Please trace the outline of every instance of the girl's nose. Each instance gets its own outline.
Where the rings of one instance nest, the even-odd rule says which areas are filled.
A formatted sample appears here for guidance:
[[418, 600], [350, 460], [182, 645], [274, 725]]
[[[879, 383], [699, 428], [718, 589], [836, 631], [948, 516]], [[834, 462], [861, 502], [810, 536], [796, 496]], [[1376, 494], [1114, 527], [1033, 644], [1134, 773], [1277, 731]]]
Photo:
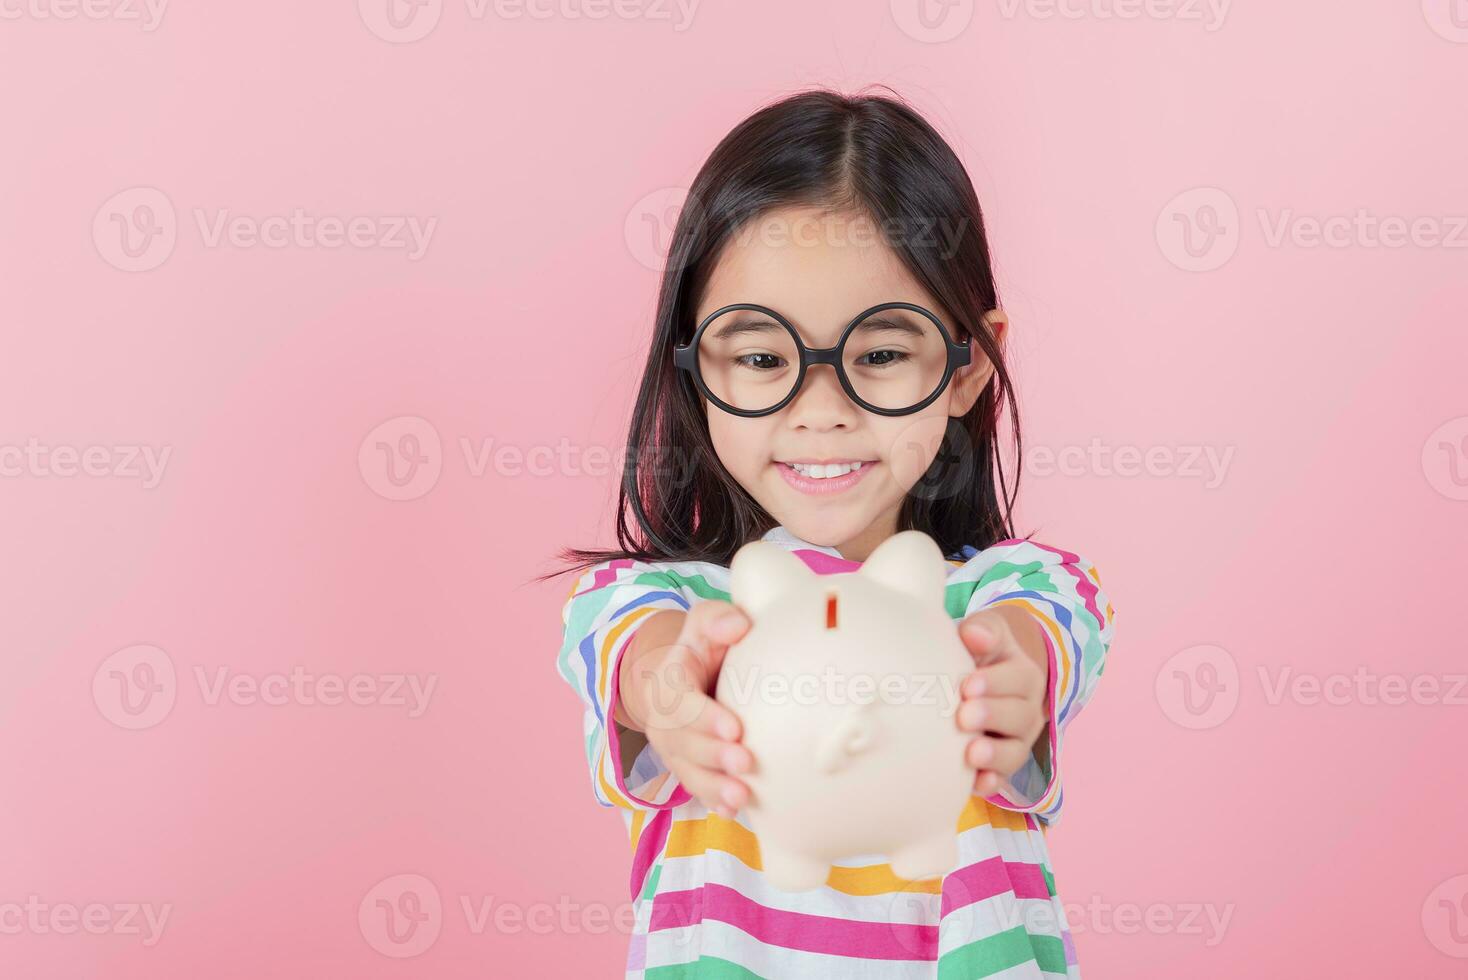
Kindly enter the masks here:
[[807, 369], [800, 391], [787, 409], [792, 425], [818, 430], [851, 426], [861, 410], [846, 394], [832, 365], [816, 364]]

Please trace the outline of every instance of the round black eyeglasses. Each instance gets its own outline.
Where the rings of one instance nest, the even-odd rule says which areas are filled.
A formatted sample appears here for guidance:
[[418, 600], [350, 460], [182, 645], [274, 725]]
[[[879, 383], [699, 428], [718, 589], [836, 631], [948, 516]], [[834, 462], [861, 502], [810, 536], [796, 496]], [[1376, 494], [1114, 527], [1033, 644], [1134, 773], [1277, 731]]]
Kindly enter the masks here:
[[938, 317], [923, 307], [905, 302], [887, 302], [864, 310], [852, 319], [833, 348], [809, 349], [789, 321], [771, 308], [751, 303], [732, 304], [713, 311], [700, 323], [690, 343], [673, 349], [675, 366], [690, 373], [699, 391], [722, 410], [741, 417], [760, 417], [778, 412], [797, 395], [810, 365], [831, 364], [845, 393], [863, 409], [883, 416], [904, 416], [923, 409], [940, 395], [958, 367], [971, 364], [971, 345], [955, 343]]

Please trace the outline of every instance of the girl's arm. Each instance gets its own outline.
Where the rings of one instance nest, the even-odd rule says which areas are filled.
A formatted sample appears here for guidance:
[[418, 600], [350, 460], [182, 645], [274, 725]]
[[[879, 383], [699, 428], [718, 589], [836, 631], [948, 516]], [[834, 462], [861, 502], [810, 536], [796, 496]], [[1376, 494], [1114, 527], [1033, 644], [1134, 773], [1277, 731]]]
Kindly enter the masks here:
[[1012, 810], [1032, 813], [1049, 824], [1057, 821], [1063, 797], [1060, 770], [1061, 749], [1066, 728], [1088, 701], [1102, 673], [1113, 632], [1113, 610], [1094, 567], [1080, 556], [1031, 541], [1012, 540], [970, 555], [968, 562], [949, 579], [947, 599], [950, 613], [965, 620], [982, 611], [981, 619], [998, 616], [1021, 654], [1039, 668], [1044, 681], [1044, 727], [1029, 759], [988, 797], [991, 803]]
[[[691, 603], [674, 579], [655, 565], [619, 558], [588, 568], [573, 586], [562, 609], [564, 635], [557, 662], [560, 674], [582, 699], [585, 748], [595, 798], [604, 805], [635, 809], [661, 809], [678, 805], [688, 798], [639, 734], [624, 743], [626, 715], [615, 684], [624, 658], [644, 625], [663, 630], [663, 623], [681, 617], [657, 617], [661, 611], [687, 612]], [[639, 650], [654, 649], [659, 643], [636, 644]]]

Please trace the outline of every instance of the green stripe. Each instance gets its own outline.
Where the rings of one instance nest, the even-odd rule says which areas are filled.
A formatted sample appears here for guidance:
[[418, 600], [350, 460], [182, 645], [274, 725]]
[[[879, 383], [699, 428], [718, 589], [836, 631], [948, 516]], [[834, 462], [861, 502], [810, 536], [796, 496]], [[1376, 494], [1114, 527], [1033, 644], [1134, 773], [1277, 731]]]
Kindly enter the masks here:
[[662, 570], [658, 572], [642, 573], [634, 581], [639, 584], [650, 584], [672, 589], [682, 588], [691, 591], [701, 598], [729, 601], [730, 594], [710, 584], [703, 575], [684, 575], [672, 570]]
[[660, 862], [655, 864], [651, 872], [647, 877], [644, 889], [641, 898], [645, 900], [651, 899], [656, 893], [657, 886], [663, 866]]
[[1027, 963], [1034, 963], [1043, 971], [1063, 974], [1067, 973], [1062, 940], [1055, 937], [1029, 935], [1022, 925], [956, 948], [941, 956], [938, 965], [938, 980], [975, 980]]
[[732, 962], [718, 957], [701, 956], [698, 960], [692, 963], [680, 964], [647, 969], [644, 974], [645, 980], [685, 980], [690, 977], [699, 980], [766, 980], [762, 976]]

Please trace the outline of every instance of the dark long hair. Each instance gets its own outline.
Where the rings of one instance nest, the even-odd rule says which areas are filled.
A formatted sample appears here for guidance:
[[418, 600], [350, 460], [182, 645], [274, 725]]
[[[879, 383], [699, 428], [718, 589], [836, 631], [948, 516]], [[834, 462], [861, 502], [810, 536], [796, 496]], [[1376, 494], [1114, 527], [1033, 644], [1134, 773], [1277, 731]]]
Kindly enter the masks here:
[[933, 537], [946, 556], [969, 544], [981, 549], [1009, 537], [1019, 471], [1010, 487], [1000, 455], [1000, 410], [1007, 406], [1015, 461], [1021, 458], [1017, 404], [1002, 350], [980, 317], [999, 306], [980, 206], [967, 172], [950, 147], [918, 113], [899, 99], [816, 90], [788, 97], [748, 116], [718, 144], [695, 178], [677, 222], [662, 279], [652, 341], [631, 421], [617, 513], [617, 550], [563, 549], [557, 557], [568, 566], [538, 577], [544, 579], [620, 557], [648, 561], [698, 561], [729, 565], [738, 548], [772, 528], [775, 522], [725, 469], [714, 451], [701, 398], [686, 374], [674, 367], [673, 347], [691, 340], [700, 294], [725, 243], [746, 223], [780, 207], [819, 206], [867, 214], [910, 272], [954, 316], [956, 341], [968, 334], [994, 365], [994, 373], [972, 409], [960, 419], [950, 418], [939, 453], [899, 510], [898, 530], [919, 529]]

